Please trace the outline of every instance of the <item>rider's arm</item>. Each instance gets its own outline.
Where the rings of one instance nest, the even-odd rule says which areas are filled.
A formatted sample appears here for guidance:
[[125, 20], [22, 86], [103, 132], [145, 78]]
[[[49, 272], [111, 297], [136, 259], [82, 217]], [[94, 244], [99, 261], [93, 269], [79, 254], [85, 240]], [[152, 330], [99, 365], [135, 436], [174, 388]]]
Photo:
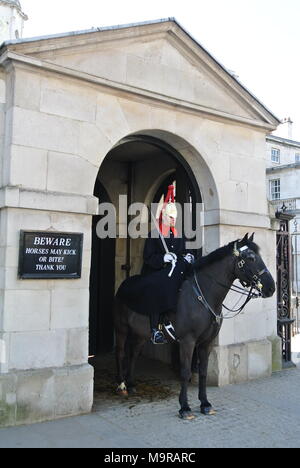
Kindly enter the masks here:
[[144, 251], [144, 263], [148, 266], [153, 269], [157, 269], [158, 270], [163, 268], [164, 264], [164, 259], [165, 253], [159, 252], [158, 253], [157, 243], [156, 239], [154, 239], [148, 238], [146, 241]]

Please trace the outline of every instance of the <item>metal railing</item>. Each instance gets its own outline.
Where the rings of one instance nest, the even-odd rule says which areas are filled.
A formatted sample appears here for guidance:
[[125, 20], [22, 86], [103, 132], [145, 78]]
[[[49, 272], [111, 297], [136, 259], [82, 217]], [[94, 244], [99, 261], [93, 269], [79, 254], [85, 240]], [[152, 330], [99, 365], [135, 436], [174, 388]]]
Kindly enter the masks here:
[[276, 211], [285, 211], [289, 213], [294, 212], [298, 210], [300, 211], [300, 198], [290, 198], [288, 199], [287, 199], [270, 200], [270, 203], [274, 206]]

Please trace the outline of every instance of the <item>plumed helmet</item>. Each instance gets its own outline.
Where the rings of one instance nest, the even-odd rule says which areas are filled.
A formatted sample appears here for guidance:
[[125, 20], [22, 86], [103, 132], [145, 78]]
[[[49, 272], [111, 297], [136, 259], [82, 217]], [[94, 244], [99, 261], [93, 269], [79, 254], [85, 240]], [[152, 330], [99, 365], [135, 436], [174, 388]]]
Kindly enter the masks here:
[[163, 209], [165, 215], [173, 218], [176, 219], [178, 215], [177, 208], [176, 209], [176, 204], [172, 202], [168, 202], [164, 208]]
[[159, 220], [161, 226], [162, 224], [169, 225], [170, 223], [170, 218], [177, 219], [178, 214], [175, 202], [175, 186], [171, 185], [168, 188], [168, 192], [166, 197], [165, 198]]

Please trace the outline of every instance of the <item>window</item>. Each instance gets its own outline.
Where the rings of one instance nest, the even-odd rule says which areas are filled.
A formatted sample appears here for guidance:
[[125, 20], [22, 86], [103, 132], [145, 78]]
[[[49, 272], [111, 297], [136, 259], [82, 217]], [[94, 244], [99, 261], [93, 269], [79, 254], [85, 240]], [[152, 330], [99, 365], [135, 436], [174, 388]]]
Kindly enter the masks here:
[[270, 183], [270, 188], [271, 200], [279, 200], [280, 198], [280, 179], [275, 179], [277, 180], [271, 180]]
[[280, 163], [280, 150], [276, 148], [272, 148], [271, 153], [271, 158], [272, 162], [276, 163]]
[[300, 153], [296, 153], [295, 156], [295, 163], [300, 163]]

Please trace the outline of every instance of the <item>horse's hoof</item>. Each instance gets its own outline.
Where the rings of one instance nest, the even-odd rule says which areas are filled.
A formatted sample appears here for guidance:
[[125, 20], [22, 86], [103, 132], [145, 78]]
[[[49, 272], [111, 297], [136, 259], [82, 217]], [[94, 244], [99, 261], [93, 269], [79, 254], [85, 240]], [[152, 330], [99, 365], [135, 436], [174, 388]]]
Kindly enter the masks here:
[[125, 390], [117, 389], [116, 392], [118, 396], [123, 397], [128, 397], [129, 395], [127, 390]]
[[190, 411], [181, 411], [183, 412], [179, 412], [179, 417], [183, 420], [190, 421], [195, 419], [195, 415]]
[[126, 385], [125, 382], [123, 382], [117, 387], [116, 392], [117, 394], [122, 397], [128, 397], [128, 390]]
[[215, 410], [211, 407], [204, 407], [202, 408], [201, 409], [201, 413], [205, 415], [212, 416], [210, 415], [215, 415], [217, 414], [216, 410]]

